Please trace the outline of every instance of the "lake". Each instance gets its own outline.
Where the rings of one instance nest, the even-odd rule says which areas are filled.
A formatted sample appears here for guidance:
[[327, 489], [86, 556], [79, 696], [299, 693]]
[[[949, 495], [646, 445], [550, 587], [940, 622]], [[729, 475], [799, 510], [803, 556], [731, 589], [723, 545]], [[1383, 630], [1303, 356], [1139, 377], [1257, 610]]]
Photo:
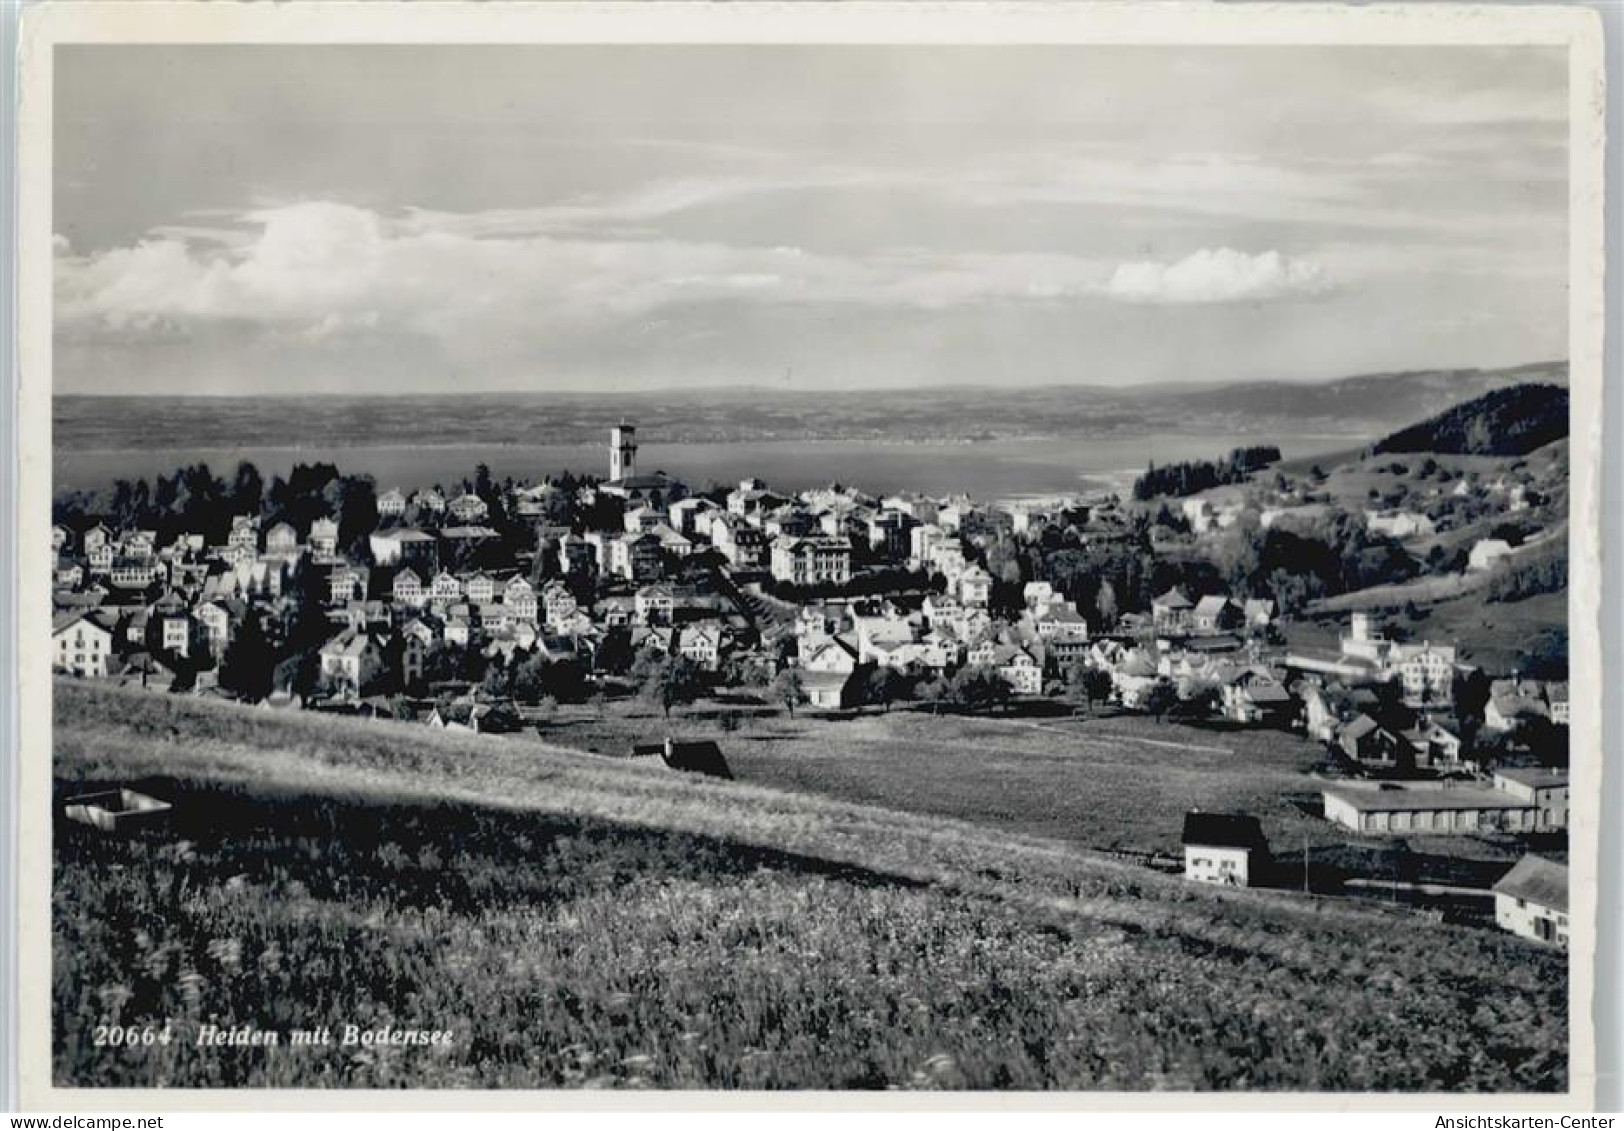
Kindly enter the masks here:
[[[665, 470], [696, 487], [756, 476], [781, 489], [798, 490], [838, 481], [875, 493], [909, 490], [938, 495], [962, 492], [985, 500], [1121, 490], [1148, 464], [1218, 457], [1239, 446], [1275, 441], [1287, 460], [1342, 451], [1367, 441], [1366, 436], [1310, 435], [1267, 441], [1253, 434], [1156, 435], [1099, 437], [1039, 437], [958, 444], [844, 441], [797, 441], [642, 445], [638, 455], [639, 471]], [[56, 490], [104, 488], [118, 478], [155, 477], [201, 459], [220, 475], [229, 475], [241, 459], [253, 461], [264, 476], [285, 475], [296, 462], [331, 462], [348, 474], [373, 475], [381, 490], [395, 485], [404, 489], [460, 482], [485, 461], [496, 477], [534, 480], [565, 471], [607, 474], [606, 445], [469, 445], [398, 447], [254, 447], [196, 449], [58, 450], [52, 454]]]

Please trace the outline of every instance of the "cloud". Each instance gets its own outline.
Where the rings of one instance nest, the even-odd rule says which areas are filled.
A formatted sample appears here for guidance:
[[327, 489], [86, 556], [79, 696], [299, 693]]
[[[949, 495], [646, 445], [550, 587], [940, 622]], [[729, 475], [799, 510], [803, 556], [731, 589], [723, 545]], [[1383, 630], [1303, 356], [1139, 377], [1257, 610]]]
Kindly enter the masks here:
[[843, 304], [885, 309], [939, 310], [969, 303], [1051, 303], [1098, 296], [1110, 264], [1077, 255], [1023, 253], [961, 253], [912, 249], [837, 256], [789, 246], [745, 246], [654, 236], [595, 232], [590, 236], [549, 230], [549, 219], [521, 212], [450, 214], [414, 210], [393, 217], [334, 202], [310, 201], [245, 212], [232, 227], [157, 229], [135, 245], [76, 255], [64, 242], [57, 248], [56, 297], [57, 328], [70, 336], [172, 332], [177, 325], [230, 322], [326, 341], [350, 329], [427, 334], [449, 341], [501, 334], [528, 336], [553, 328], [588, 329], [645, 318], [664, 308], [707, 304]]
[[1290, 258], [1272, 250], [1253, 255], [1227, 248], [1201, 249], [1175, 262], [1136, 261], [1122, 264], [1113, 272], [1105, 291], [1112, 297], [1123, 302], [1161, 304], [1211, 304], [1260, 301], [1318, 294], [1330, 289], [1331, 283], [1323, 269], [1314, 262]]

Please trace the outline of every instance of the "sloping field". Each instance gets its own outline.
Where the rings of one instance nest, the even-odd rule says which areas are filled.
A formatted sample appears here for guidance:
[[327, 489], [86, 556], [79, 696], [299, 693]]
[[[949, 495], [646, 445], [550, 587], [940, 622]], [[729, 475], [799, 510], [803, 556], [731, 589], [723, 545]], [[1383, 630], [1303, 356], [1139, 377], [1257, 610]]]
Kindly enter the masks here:
[[[502, 1087], [1542, 1090], [1566, 1085], [1566, 968], [1561, 956], [1504, 937], [1375, 909], [1277, 894], [1192, 890], [1179, 880], [1100, 860], [1056, 842], [597, 759], [524, 740], [444, 736], [401, 725], [298, 716], [62, 682], [56, 688], [56, 776], [63, 795], [91, 782], [131, 784], [176, 803], [169, 825], [135, 838], [56, 824], [54, 1071], [59, 1085]], [[450, 1030], [441, 1045], [344, 1046], [344, 1026]], [[205, 1023], [282, 1034], [275, 1047], [197, 1047]], [[165, 1026], [169, 1044], [94, 1047], [96, 1025]], [[332, 1027], [333, 1044], [289, 1045], [290, 1032]]]

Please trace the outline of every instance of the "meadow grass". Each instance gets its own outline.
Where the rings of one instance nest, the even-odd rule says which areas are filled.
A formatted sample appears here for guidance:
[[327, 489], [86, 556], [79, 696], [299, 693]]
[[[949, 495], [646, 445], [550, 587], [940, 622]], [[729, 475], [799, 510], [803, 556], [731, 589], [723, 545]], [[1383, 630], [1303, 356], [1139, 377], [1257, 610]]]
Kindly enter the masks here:
[[[129, 784], [176, 803], [170, 823], [141, 836], [109, 836], [59, 819], [54, 854], [54, 1047], [59, 1085], [489, 1087], [1558, 1090], [1566, 1081], [1566, 960], [1506, 936], [1429, 922], [1402, 911], [1270, 892], [1194, 890], [1176, 878], [1098, 859], [1061, 841], [959, 821], [692, 777], [563, 750], [528, 739], [444, 735], [401, 724], [318, 718], [61, 682], [55, 689], [58, 796], [101, 783]], [[281, 1030], [347, 1023], [453, 1029], [455, 1041], [439, 1048], [198, 1049], [193, 1042], [203, 1023]], [[96, 1024], [156, 1025], [169, 1020], [178, 1038], [166, 1047], [106, 1049], [89, 1043]]]

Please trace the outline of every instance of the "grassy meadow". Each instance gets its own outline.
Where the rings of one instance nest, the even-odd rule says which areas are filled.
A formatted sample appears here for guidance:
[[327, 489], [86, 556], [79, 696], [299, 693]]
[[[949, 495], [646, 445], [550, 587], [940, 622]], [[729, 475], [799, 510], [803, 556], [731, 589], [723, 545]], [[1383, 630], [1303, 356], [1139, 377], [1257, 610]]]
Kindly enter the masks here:
[[[1036, 832], [703, 779], [578, 753], [532, 739], [439, 735], [415, 726], [280, 713], [61, 681], [55, 686], [57, 793], [118, 782], [176, 803], [168, 822], [141, 835], [106, 835], [59, 819], [54, 854], [54, 1055], [58, 1085], [469, 1087], [1542, 1090], [1566, 1085], [1566, 970], [1563, 956], [1496, 933], [1436, 923], [1399, 909], [1261, 891], [1201, 890]], [[195, 1033], [207, 1023], [277, 1030], [344, 1024], [452, 1029], [455, 1039], [439, 1047], [196, 1048]], [[93, 1047], [94, 1026], [167, 1023], [177, 1038], [164, 1046]]]

